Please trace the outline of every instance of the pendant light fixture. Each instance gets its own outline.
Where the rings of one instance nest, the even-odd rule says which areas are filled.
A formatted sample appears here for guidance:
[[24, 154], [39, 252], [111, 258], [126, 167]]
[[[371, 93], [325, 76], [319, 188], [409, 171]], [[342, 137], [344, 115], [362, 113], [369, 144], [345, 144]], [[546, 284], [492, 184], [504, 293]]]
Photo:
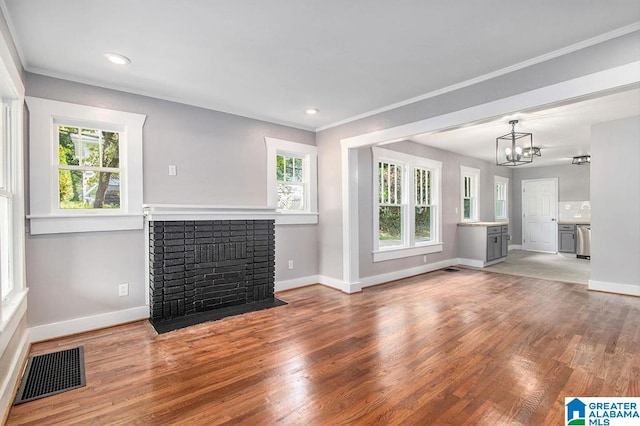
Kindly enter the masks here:
[[582, 156], [577, 156], [573, 157], [572, 164], [577, 165], [586, 165], [590, 164], [591, 160], [591, 156], [589, 155], [580, 155]]
[[516, 166], [531, 163], [534, 155], [540, 155], [540, 150], [536, 147], [537, 152], [534, 150], [532, 133], [516, 132], [515, 127], [519, 120], [512, 120], [508, 123], [512, 125], [512, 132], [496, 138], [496, 164], [500, 166]]

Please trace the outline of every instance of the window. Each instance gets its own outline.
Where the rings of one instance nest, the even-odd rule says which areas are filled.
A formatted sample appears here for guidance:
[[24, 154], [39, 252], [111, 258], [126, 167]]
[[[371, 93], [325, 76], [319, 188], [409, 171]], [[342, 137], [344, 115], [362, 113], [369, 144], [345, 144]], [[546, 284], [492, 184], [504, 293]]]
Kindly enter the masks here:
[[414, 194], [416, 199], [415, 208], [415, 239], [417, 243], [432, 241], [431, 240], [432, 233], [433, 235], [431, 213], [434, 207], [432, 205], [432, 197], [433, 191], [431, 186], [432, 180], [432, 170], [421, 168], [415, 168], [415, 174], [414, 187], [415, 189]]
[[276, 220], [276, 224], [314, 224], [318, 222], [317, 203], [317, 150], [315, 146], [266, 137], [265, 139], [267, 150], [267, 204], [277, 209], [280, 214]]
[[508, 220], [508, 200], [507, 196], [508, 192], [508, 185], [509, 179], [499, 176], [494, 176], [495, 200], [495, 220]]
[[373, 256], [375, 261], [379, 261], [442, 251], [442, 244], [439, 239], [440, 231], [439, 191], [440, 186], [441, 162], [376, 147], [372, 147], [373, 154], [374, 238]]
[[1, 106], [2, 110], [0, 116], [0, 296], [0, 300], [6, 299], [14, 288], [11, 273], [12, 258], [11, 254], [12, 240], [11, 236], [12, 214], [12, 205], [13, 193], [8, 184], [10, 179], [9, 154], [10, 122], [10, 106], [2, 102]]
[[279, 154], [276, 158], [277, 196], [277, 208], [281, 210], [290, 211], [305, 211], [305, 200], [307, 192], [306, 184], [304, 178], [304, 158], [293, 155]]
[[404, 245], [403, 231], [403, 204], [402, 193], [403, 169], [402, 165], [384, 161], [378, 161], [378, 177], [379, 181], [378, 190], [378, 208], [379, 226], [378, 231], [379, 247], [385, 247], [400, 246]]
[[57, 124], [58, 142], [58, 197], [60, 209], [87, 209], [120, 208], [120, 194], [119, 141], [120, 133], [113, 131], [68, 126]]
[[42, 99], [26, 97], [30, 110], [30, 196], [30, 230], [32, 234], [142, 229], [142, 128], [146, 117], [142, 115]]
[[461, 222], [473, 222], [478, 221], [478, 205], [479, 207], [478, 187], [480, 176], [480, 170], [478, 169], [461, 166]]

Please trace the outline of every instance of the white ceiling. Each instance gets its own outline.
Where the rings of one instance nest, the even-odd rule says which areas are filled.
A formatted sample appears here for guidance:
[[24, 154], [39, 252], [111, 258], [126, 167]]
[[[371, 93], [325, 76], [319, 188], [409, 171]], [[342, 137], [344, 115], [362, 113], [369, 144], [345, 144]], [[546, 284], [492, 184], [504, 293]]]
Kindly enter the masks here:
[[[585, 45], [584, 40], [601, 40], [640, 28], [640, 3], [636, 0], [556, 0], [552, 1], [474, 0], [332, 0], [314, 1], [292, 0], [108, 0], [0, 0], [27, 71], [133, 92], [308, 129], [317, 129], [484, 76], [494, 75], [541, 56], [547, 57]], [[133, 61], [123, 68], [106, 62], [102, 54], [117, 51]], [[311, 106], [321, 109], [319, 115], [307, 116], [304, 111]]]
[[640, 88], [632, 89], [595, 98], [582, 100], [534, 111], [521, 112], [505, 117], [501, 117], [481, 123], [474, 123], [454, 129], [411, 137], [411, 141], [477, 158], [494, 163], [496, 159], [496, 138], [511, 132], [510, 120], [519, 120], [515, 131], [533, 133], [533, 145], [541, 148], [541, 157], [534, 157], [533, 162], [521, 167], [532, 167], [570, 164], [574, 156], [590, 154], [591, 126], [596, 123], [628, 117], [640, 114]]

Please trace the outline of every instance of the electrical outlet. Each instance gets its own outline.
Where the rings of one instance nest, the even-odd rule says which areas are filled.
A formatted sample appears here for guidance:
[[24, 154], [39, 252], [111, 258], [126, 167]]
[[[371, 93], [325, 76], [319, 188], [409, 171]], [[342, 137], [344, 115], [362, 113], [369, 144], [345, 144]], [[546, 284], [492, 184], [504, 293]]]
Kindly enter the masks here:
[[290, 270], [294, 269], [294, 265], [293, 260], [289, 260], [288, 263], [288, 269]]
[[177, 174], [177, 166], [175, 165], [170, 165], [168, 166], [169, 172], [169, 176], [176, 176]]
[[423, 263], [427, 263], [427, 257], [425, 254], [423, 257]]
[[129, 295], [129, 284], [127, 283], [123, 283], [119, 285], [118, 290], [118, 294], [120, 297]]

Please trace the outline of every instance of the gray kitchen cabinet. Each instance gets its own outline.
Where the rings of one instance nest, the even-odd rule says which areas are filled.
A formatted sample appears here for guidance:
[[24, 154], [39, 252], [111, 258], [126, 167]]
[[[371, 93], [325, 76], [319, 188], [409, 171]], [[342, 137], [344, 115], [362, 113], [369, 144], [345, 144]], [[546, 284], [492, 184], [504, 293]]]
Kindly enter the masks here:
[[559, 244], [558, 249], [559, 252], [568, 253], [576, 253], [576, 229], [575, 225], [558, 225], [558, 240]]
[[507, 255], [508, 243], [508, 225], [504, 222], [476, 222], [474, 223], [462, 223], [458, 224], [458, 249], [459, 263], [463, 265], [478, 267], [483, 267], [504, 261]]
[[489, 262], [497, 259], [502, 257], [502, 235], [500, 226], [491, 226], [487, 228], [487, 242], [486, 261]]
[[506, 225], [502, 225], [501, 234], [502, 238], [501, 257], [506, 257], [508, 253], [508, 243], [509, 239], [508, 230], [508, 226]]

